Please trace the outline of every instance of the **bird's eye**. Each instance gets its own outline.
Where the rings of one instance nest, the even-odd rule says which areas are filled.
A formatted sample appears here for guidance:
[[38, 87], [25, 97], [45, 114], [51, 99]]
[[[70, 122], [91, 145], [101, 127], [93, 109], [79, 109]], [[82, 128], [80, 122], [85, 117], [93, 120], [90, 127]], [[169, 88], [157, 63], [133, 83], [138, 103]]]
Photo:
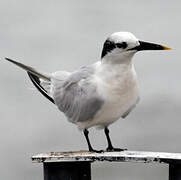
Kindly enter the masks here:
[[123, 43], [116, 43], [116, 47], [125, 49], [126, 47], [127, 49], [127, 45], [128, 46], [126, 42], [121, 42]]

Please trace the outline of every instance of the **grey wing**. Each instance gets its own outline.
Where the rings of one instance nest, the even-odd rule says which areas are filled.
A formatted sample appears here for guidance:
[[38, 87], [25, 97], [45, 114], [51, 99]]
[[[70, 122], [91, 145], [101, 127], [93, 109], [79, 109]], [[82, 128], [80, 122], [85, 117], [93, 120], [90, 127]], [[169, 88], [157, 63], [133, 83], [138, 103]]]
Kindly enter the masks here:
[[79, 71], [72, 73], [61, 85], [58, 81], [54, 83], [54, 97], [55, 103], [61, 111], [65, 113], [65, 114], [68, 118], [68, 120], [75, 123], [76, 122], [90, 121], [95, 115], [96, 113], [101, 107], [103, 103], [103, 100], [98, 96], [97, 91], [96, 84], [92, 83], [91, 79], [94, 72], [94, 71], [93, 67], [84, 67], [79, 70]]

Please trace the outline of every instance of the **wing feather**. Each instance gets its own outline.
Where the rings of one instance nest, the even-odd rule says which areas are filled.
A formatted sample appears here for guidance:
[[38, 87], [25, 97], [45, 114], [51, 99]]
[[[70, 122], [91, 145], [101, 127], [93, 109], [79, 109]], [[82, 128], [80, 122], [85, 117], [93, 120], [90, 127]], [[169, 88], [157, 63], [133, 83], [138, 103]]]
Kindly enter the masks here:
[[79, 122], [88, 121], [92, 119], [96, 113], [101, 107], [103, 103], [103, 100], [98, 96], [97, 91], [96, 85], [92, 83], [91, 79], [94, 70], [93, 67], [83, 67], [85, 68], [81, 68], [79, 71], [72, 73], [60, 86], [59, 81], [57, 81], [53, 82], [53, 84], [54, 90], [53, 95], [55, 102], [55, 103], [61, 111], [65, 113], [68, 118], [70, 122], [75, 122], [73, 123]]
[[41, 82], [39, 78], [33, 74], [29, 72], [27, 72], [30, 79], [36, 88], [39, 90], [41, 94], [53, 103], [55, 104], [54, 100], [53, 99], [41, 84]]

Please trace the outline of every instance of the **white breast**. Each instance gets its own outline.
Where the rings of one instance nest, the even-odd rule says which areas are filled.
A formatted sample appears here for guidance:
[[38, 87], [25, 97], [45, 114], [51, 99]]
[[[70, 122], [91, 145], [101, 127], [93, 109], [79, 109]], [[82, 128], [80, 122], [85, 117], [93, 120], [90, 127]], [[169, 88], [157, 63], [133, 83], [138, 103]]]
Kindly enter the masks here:
[[98, 92], [100, 96], [104, 99], [104, 104], [100, 111], [98, 111], [98, 112], [94, 118], [94, 119], [90, 124], [90, 126], [98, 125], [99, 126], [107, 126], [117, 120], [132, 108], [137, 103], [139, 95], [138, 94], [138, 86], [136, 73], [134, 67], [132, 63], [128, 64], [116, 64], [112, 65], [108, 64], [98, 64], [97, 72], [96, 73], [94, 77], [94, 82], [98, 83], [97, 84]]

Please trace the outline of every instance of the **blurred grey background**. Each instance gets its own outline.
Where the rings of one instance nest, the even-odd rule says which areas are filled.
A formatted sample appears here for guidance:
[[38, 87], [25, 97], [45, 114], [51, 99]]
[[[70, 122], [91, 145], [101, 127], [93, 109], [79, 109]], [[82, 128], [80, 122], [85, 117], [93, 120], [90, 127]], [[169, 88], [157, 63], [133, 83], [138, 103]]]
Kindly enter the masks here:
[[[42, 152], [53, 151], [63, 151], [87, 149], [87, 145], [82, 134], [74, 125], [67, 122], [65, 116], [36, 90], [32, 90], [32, 85], [25, 72], [2, 59], [6, 56], [47, 72], [59, 70], [67, 70], [71, 71], [83, 65], [90, 64], [99, 60], [103, 43], [107, 36], [116, 31], [129, 31], [135, 34], [140, 39], [164, 44], [175, 49], [172, 51], [143, 52], [135, 55], [134, 61], [139, 78], [141, 101], [135, 110], [124, 120], [119, 121], [110, 127], [111, 135], [115, 146], [126, 148], [130, 150], [181, 152], [181, 134], [180, 130], [181, 122], [180, 116], [181, 112], [181, 86], [180, 81], [181, 73], [180, 44], [181, 38], [180, 34], [181, 30], [180, 20], [181, 14], [181, 0], [170, 1], [158, 0], [148, 1], [140, 0], [136, 1], [126, 0], [122, 1], [118, 0], [112, 1], [98, 0], [87, 1], [79, 0], [75, 1], [65, 0], [41, 0], [0, 0], [0, 53], [1, 57], [0, 74], [1, 91], [0, 96], [0, 173], [1, 179], [12, 180], [38, 180], [43, 179], [41, 164], [31, 164], [31, 155]], [[166, 180], [168, 175], [168, 167], [164, 165], [118, 163], [94, 163], [93, 168], [93, 180], [111, 179], [136, 180]], [[90, 130], [91, 141], [96, 148], [106, 148], [106, 142], [103, 131]]]

